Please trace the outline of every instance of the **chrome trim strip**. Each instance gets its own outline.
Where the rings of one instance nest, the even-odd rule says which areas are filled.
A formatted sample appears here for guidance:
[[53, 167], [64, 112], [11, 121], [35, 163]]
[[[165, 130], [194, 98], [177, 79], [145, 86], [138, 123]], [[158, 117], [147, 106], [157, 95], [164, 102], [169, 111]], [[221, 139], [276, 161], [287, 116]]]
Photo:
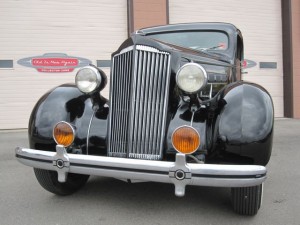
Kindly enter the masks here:
[[[115, 59], [113, 56], [112, 61], [112, 65], [110, 73], [110, 79], [109, 84], [110, 82], [109, 95], [109, 111], [113, 111], [114, 109], [113, 105], [112, 105], [113, 83], [113, 79], [114, 67]], [[108, 115], [108, 120], [107, 137], [107, 143], [108, 149], [111, 149], [111, 135], [112, 119], [112, 115], [110, 112]]]
[[193, 123], [195, 111], [194, 109], [192, 112], [191, 122], [190, 126], [193, 127]]
[[160, 160], [161, 155], [160, 157], [160, 155], [146, 154], [142, 153], [144, 154], [133, 153], [129, 153], [129, 158], [141, 159], [150, 160]]
[[136, 45], [136, 49], [139, 50], [150, 52], [158, 53], [167, 54], [167, 55], [170, 53], [162, 51], [161, 51], [153, 47], [144, 45]]
[[137, 45], [136, 48], [138, 50], [149, 52], [159, 53], [160, 51], [158, 49], [148, 46], [141, 45]]
[[[171, 58], [169, 54], [167, 61], [168, 59], [167, 66], [168, 64], [167, 72], [166, 87], [165, 92], [164, 105], [167, 109], [169, 103], [168, 99], [169, 95], [170, 79], [171, 73]], [[167, 117], [167, 110], [164, 110], [163, 115], [163, 122], [162, 120], [163, 129], [167, 128], [166, 127]], [[165, 140], [165, 136], [164, 134], [160, 144], [160, 148], [163, 148], [163, 141]]]
[[87, 134], [86, 147], [86, 151], [87, 151], [86, 153], [88, 156], [89, 152], [89, 145], [90, 131], [92, 123], [93, 120], [98, 109], [94, 109], [93, 107], [93, 113], [91, 117], [89, 122]]
[[117, 54], [117, 55], [125, 53], [130, 51], [134, 49], [134, 46], [131, 46], [127, 47], [121, 50], [119, 54]]
[[58, 175], [58, 180], [65, 183], [68, 173], [75, 173], [111, 177], [121, 179], [127, 179], [149, 181], [167, 183], [173, 183], [175, 186], [175, 194], [182, 197], [185, 193], [185, 185], [225, 187], [242, 187], [255, 186], [263, 183], [266, 179], [266, 175], [267, 171], [265, 167], [254, 165], [229, 165], [207, 164], [202, 164], [186, 163], [186, 156], [182, 154], [177, 153], [175, 162], [157, 161], [99, 156], [68, 154], [63, 146], [57, 144], [56, 152], [52, 152], [23, 148], [16, 148], [15, 152], [17, 160], [23, 164], [29, 166], [48, 170], [57, 171]]

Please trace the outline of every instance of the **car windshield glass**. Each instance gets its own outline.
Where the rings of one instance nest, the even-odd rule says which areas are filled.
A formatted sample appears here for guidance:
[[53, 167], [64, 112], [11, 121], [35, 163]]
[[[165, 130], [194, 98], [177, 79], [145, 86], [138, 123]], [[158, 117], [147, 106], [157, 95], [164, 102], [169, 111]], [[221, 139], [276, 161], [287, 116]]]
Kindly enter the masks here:
[[150, 37], [158, 40], [179, 46], [189, 48], [196, 50], [207, 51], [211, 50], [218, 51], [223, 51], [227, 49], [228, 47], [228, 37], [225, 33], [221, 32], [213, 31], [179, 31], [177, 32], [164, 33], [152, 34], [148, 34]]

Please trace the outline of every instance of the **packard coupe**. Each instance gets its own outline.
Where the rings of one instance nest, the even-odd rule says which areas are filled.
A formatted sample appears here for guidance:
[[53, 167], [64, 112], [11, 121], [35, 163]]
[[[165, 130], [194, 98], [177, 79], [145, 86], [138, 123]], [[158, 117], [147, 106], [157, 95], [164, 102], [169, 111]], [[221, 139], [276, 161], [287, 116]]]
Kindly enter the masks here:
[[242, 34], [234, 25], [225, 23], [190, 23], [160, 26], [141, 29], [132, 34], [112, 55], [111, 65], [109, 101], [100, 94], [107, 82], [107, 77], [101, 69], [93, 65], [86, 66], [78, 70], [75, 79], [75, 84], [64, 84], [53, 89], [40, 98], [32, 112], [28, 128], [30, 148], [16, 147], [16, 157], [21, 163], [34, 168], [35, 176], [42, 187], [51, 192], [60, 195], [70, 194], [81, 188], [87, 181], [90, 175], [104, 176], [130, 181], [149, 181], [175, 184], [175, 196], [184, 196], [186, 185], [222, 187], [231, 188], [232, 207], [237, 213], [245, 215], [255, 215], [261, 206], [263, 183], [266, 179], [266, 165], [271, 157], [274, 115], [272, 99], [267, 91], [259, 85], [242, 80], [243, 44]]

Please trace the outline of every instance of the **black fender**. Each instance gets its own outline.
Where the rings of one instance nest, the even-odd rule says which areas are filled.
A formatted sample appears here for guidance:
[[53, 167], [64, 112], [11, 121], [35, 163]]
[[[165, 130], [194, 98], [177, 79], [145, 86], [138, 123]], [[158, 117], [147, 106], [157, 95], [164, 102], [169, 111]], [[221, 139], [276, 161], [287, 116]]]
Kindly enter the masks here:
[[91, 119], [93, 116], [93, 120], [91, 124], [89, 136], [89, 154], [106, 155], [107, 118], [108, 114], [108, 108], [107, 101], [104, 97], [100, 96], [96, 99], [98, 107], [97, 111], [94, 114], [93, 106], [93, 102], [90, 96], [80, 92], [76, 86], [72, 84], [64, 84], [49, 91], [41, 97], [35, 106], [31, 114], [28, 128], [29, 142], [30, 148], [41, 150], [54, 151], [56, 144], [53, 138], [53, 128], [58, 122], [63, 121], [68, 122], [74, 126], [76, 135], [72, 149], [81, 149], [82, 153], [86, 154], [87, 136]]
[[224, 88], [220, 93], [218, 97], [220, 102], [223, 107], [218, 116], [215, 129], [217, 133], [218, 141], [221, 144], [223, 153], [226, 154], [226, 153], [248, 158], [252, 160], [254, 164], [261, 165], [266, 165], [269, 161], [272, 149], [273, 130], [274, 122], [274, 114], [273, 103], [270, 95], [261, 85], [240, 81], [231, 84]]

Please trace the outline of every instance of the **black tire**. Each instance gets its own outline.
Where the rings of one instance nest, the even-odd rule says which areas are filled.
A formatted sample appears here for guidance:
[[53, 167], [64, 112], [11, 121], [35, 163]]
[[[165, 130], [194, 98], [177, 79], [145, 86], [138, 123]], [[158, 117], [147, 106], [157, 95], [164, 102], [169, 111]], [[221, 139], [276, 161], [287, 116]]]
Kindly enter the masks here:
[[262, 196], [263, 192], [263, 188], [262, 184], [260, 185], [251, 187], [231, 188], [231, 193], [233, 209], [236, 213], [243, 215], [256, 215], [261, 205]]
[[89, 175], [74, 174], [70, 173], [69, 173], [67, 177], [67, 181], [64, 183], [60, 183], [58, 180], [58, 176], [56, 171], [51, 171], [40, 169], [34, 168], [34, 172], [37, 179], [39, 183], [43, 188], [52, 193], [59, 195], [69, 195], [75, 192], [85, 185], [89, 177]]

